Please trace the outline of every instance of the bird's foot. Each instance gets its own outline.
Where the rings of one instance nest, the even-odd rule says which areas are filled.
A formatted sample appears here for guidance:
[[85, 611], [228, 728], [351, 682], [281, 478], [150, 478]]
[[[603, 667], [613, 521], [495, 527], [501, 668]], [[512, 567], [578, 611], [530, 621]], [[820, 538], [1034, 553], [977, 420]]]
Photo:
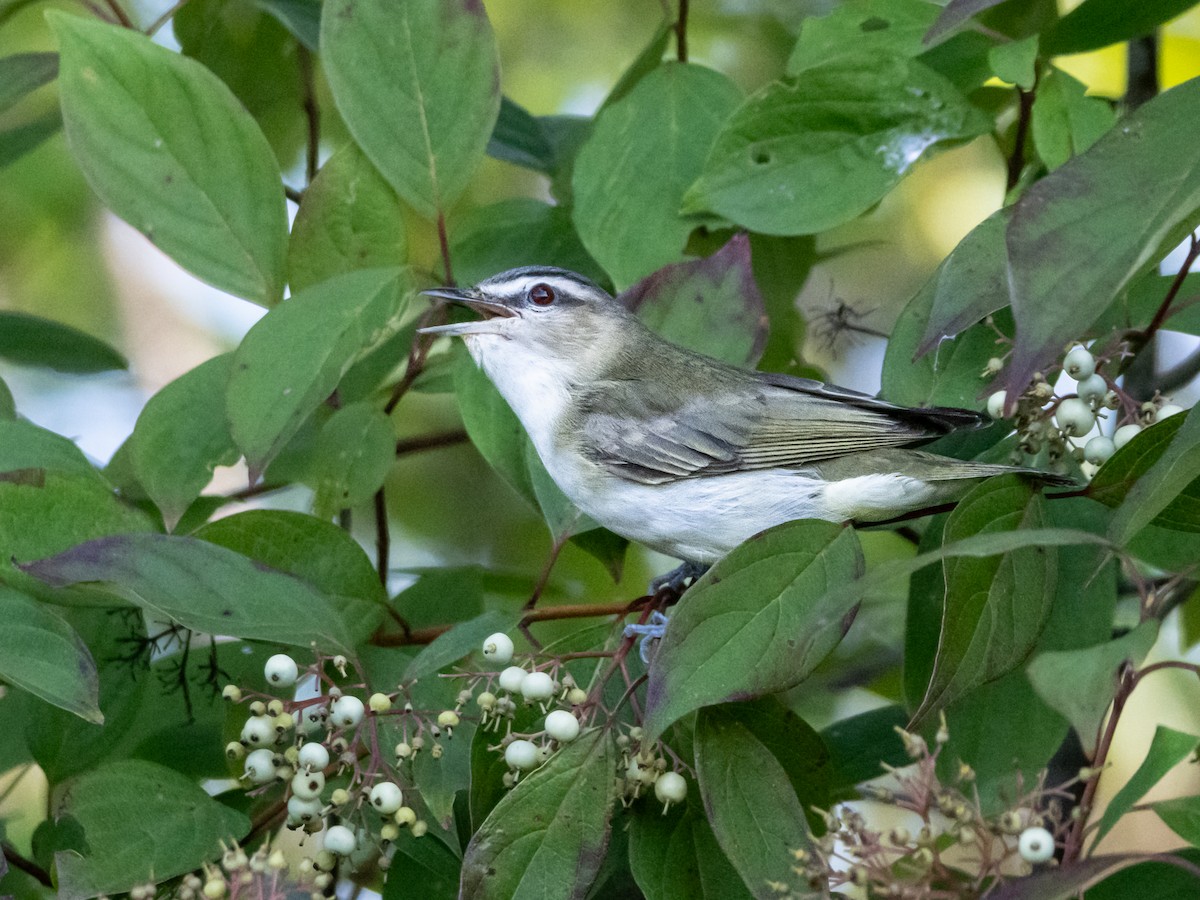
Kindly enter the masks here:
[[665, 633], [666, 627], [669, 621], [668, 617], [657, 611], [652, 611], [647, 624], [629, 624], [625, 626], [624, 635], [627, 638], [639, 637], [639, 656], [645, 664], [649, 665], [653, 643], [661, 639]]
[[685, 561], [675, 569], [651, 580], [648, 591], [651, 596], [655, 596], [664, 591], [669, 591], [677, 595], [682, 595], [686, 588], [706, 572], [711, 566], [693, 562]]

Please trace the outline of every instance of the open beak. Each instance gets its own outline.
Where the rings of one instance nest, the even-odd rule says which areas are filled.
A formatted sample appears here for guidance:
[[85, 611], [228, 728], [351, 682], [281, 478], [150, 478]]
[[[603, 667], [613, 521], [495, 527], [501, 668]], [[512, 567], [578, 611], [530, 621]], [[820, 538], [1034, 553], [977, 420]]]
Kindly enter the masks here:
[[496, 324], [489, 321], [498, 318], [511, 318], [517, 314], [510, 307], [481, 297], [469, 291], [452, 288], [436, 288], [423, 291], [425, 295], [449, 301], [477, 312], [483, 316], [482, 320], [425, 327], [420, 329], [419, 333], [458, 336], [473, 334], [498, 334]]

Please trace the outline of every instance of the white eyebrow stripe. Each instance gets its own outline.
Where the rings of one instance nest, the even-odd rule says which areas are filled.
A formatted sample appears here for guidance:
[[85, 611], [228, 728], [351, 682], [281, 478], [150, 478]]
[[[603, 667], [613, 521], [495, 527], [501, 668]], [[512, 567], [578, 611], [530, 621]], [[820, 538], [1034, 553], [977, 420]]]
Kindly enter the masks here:
[[519, 294], [523, 294], [536, 284], [546, 284], [557, 291], [577, 293], [584, 289], [590, 289], [583, 282], [555, 275], [542, 275], [531, 274], [498, 281], [485, 281], [478, 286], [483, 293], [501, 296], [511, 296]]

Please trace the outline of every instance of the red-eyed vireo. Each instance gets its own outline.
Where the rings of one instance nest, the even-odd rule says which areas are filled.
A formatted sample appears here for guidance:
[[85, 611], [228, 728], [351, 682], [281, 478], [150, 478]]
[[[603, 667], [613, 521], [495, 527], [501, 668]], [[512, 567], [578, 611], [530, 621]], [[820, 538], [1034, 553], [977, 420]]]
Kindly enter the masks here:
[[554, 267], [526, 267], [500, 273], [467, 290], [444, 288], [424, 292], [476, 310], [483, 320], [424, 328], [423, 332], [458, 336], [521, 421], [549, 474], [573, 503], [607, 529], [689, 563], [707, 566], [759, 531], [795, 519], [879, 521], [926, 506], [954, 500], [979, 479], [1023, 469], [953, 459], [910, 448], [958, 429], [979, 427], [988, 420], [976, 412], [951, 408], [911, 409], [815, 381], [735, 367], [671, 343], [653, 333], [617, 300], [583, 276]]

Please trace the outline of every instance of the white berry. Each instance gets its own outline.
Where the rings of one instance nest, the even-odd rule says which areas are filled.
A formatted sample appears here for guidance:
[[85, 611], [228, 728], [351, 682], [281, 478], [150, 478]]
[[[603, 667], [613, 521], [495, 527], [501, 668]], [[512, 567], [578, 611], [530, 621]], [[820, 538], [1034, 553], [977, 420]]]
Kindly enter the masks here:
[[294, 659], [286, 654], [275, 654], [268, 659], [264, 668], [264, 672], [267, 682], [273, 685], [287, 687], [295, 684], [299, 673], [298, 666]]
[[288, 800], [287, 811], [289, 820], [298, 823], [307, 823], [319, 819], [322, 809], [322, 805], [319, 799], [307, 799], [294, 795]]
[[331, 708], [331, 717], [336, 726], [345, 728], [357, 726], [362, 719], [365, 709], [363, 702], [358, 698], [352, 695], [345, 695], [335, 700]]
[[580, 725], [578, 719], [571, 713], [565, 710], [555, 710], [546, 715], [545, 729], [549, 737], [560, 742], [569, 742], [575, 739], [580, 733]]
[[520, 692], [522, 683], [528, 673], [522, 667], [516, 666], [510, 666], [499, 673], [498, 684], [502, 690], [512, 693]]
[[511, 639], [501, 631], [488, 636], [483, 643], [483, 655], [486, 660], [497, 665], [505, 665], [512, 660], [514, 649], [514, 645]]
[[511, 742], [505, 750], [505, 761], [510, 767], [521, 770], [533, 769], [538, 763], [538, 746], [527, 740], [519, 739]]
[[330, 761], [330, 756], [326, 747], [319, 742], [308, 742], [301, 746], [298, 753], [297, 761], [302, 768], [319, 771], [327, 767]]
[[1119, 449], [1125, 445], [1143, 430], [1141, 425], [1133, 423], [1118, 428], [1113, 437], [1115, 447]]
[[298, 729], [302, 734], [311, 734], [323, 728], [328, 714], [325, 706], [312, 706], [306, 708], [301, 711], [299, 720]]
[[325, 786], [325, 777], [322, 771], [300, 772], [294, 775], [291, 781], [291, 788], [294, 795], [306, 799], [315, 799], [319, 797]]
[[1183, 408], [1173, 404], [1166, 404], [1156, 411], [1155, 422], [1159, 422], [1171, 416], [1184, 412]]
[[266, 715], [250, 716], [241, 731], [241, 739], [246, 745], [256, 747], [272, 743], [276, 736], [273, 720]]
[[1112, 456], [1116, 448], [1113, 440], [1105, 436], [1097, 436], [1090, 439], [1084, 448], [1084, 457], [1086, 461], [1096, 466], [1102, 465]]
[[244, 769], [245, 776], [251, 781], [257, 784], [264, 784], [273, 780], [276, 775], [276, 768], [272, 751], [265, 749], [257, 749], [248, 754], [245, 760]]
[[531, 672], [524, 677], [520, 686], [520, 692], [527, 701], [543, 701], [551, 698], [554, 694], [554, 685], [553, 680], [547, 672]]
[[1081, 345], [1076, 345], [1066, 354], [1063, 364], [1063, 368], [1066, 374], [1077, 381], [1081, 381], [1090, 377], [1095, 371], [1095, 359], [1087, 349]]
[[353, 831], [343, 825], [333, 825], [325, 832], [324, 841], [324, 849], [341, 856], [346, 856], [354, 852], [357, 846], [357, 842]]
[[1067, 398], [1061, 402], [1055, 414], [1055, 421], [1064, 435], [1077, 437], [1085, 434], [1095, 426], [1095, 416], [1089, 404], [1077, 398]]
[[1019, 853], [1024, 860], [1031, 863], [1044, 863], [1053, 857], [1055, 848], [1054, 838], [1047, 829], [1038, 826], [1027, 828], [1021, 832], [1018, 842]]
[[1088, 403], [1097, 403], [1103, 401], [1109, 391], [1106, 380], [1100, 374], [1093, 374], [1079, 382], [1077, 389], [1078, 397]]
[[654, 784], [655, 795], [658, 800], [666, 804], [682, 802], [686, 798], [687, 790], [686, 780], [676, 772], [663, 772], [656, 780]]
[[380, 782], [371, 789], [369, 799], [372, 806], [382, 815], [390, 815], [396, 812], [403, 804], [402, 792], [399, 786], [392, 782]]
[[987, 402], [987, 413], [994, 419], [1000, 419], [1004, 417], [1004, 410], [1007, 398], [1006, 391], [998, 391], [989, 396]]

